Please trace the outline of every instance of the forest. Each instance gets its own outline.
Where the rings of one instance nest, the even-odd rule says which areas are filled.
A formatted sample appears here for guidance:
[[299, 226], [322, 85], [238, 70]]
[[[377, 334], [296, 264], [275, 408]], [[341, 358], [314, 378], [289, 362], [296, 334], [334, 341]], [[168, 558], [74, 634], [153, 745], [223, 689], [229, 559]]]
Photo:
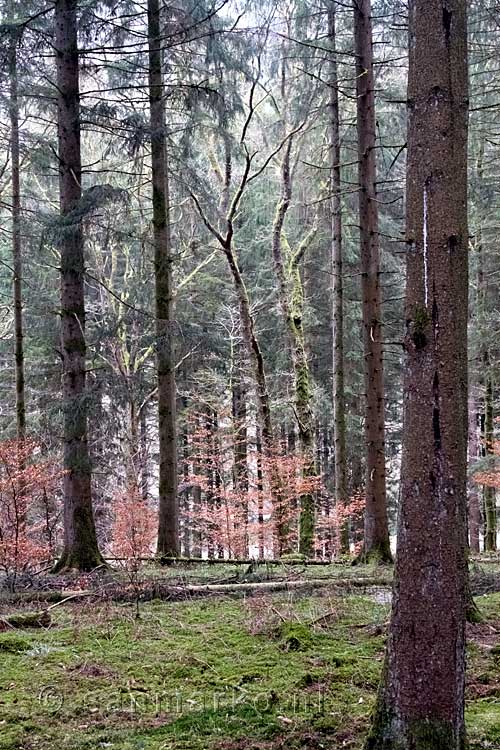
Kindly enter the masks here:
[[338, 750], [500, 750], [500, 355], [499, 254], [500, 204], [500, 4], [490, 0], [0, 0], [0, 750]]

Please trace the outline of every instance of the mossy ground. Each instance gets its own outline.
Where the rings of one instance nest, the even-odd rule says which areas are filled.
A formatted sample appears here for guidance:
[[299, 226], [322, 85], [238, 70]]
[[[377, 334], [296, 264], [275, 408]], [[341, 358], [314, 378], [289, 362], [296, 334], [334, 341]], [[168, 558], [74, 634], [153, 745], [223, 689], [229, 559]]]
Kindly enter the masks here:
[[[151, 602], [141, 605], [141, 620], [134, 620], [134, 606], [77, 601], [54, 610], [54, 627], [44, 629], [0, 633], [0, 750], [76, 750], [106, 748], [113, 750], [274, 750], [360, 748], [368, 725], [382, 664], [388, 604], [379, 603], [370, 595], [340, 594], [323, 590], [307, 595], [278, 594], [246, 599], [217, 598], [178, 603]], [[472, 750], [500, 747], [500, 657], [491, 624], [500, 620], [500, 594], [493, 594], [477, 598], [486, 622], [471, 628], [467, 705], [467, 721]]]

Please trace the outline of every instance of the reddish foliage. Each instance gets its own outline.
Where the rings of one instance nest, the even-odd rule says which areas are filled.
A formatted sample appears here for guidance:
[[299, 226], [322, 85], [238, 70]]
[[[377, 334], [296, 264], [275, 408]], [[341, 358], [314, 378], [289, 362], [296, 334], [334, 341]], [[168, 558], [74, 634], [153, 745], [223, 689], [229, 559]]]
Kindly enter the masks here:
[[112, 548], [115, 555], [123, 558], [126, 565], [133, 568], [138, 567], [142, 558], [150, 556], [157, 531], [157, 515], [142, 498], [137, 488], [132, 486], [116, 496], [114, 503], [114, 518], [112, 534], [113, 538]]
[[[242, 472], [235, 464], [237, 440], [241, 431], [230, 414], [219, 410], [216, 429], [207, 414], [194, 411], [188, 416], [189, 451], [185, 453], [184, 483], [180, 488], [190, 493], [192, 498], [189, 507], [184, 503], [182, 522], [188, 525], [194, 540], [192, 554], [199, 554], [204, 550], [210, 555], [237, 557], [256, 556], [263, 552], [266, 557], [276, 556], [276, 518], [280, 518], [283, 526], [288, 530], [288, 549], [295, 550], [298, 545], [298, 526], [301, 496], [312, 493], [317, 500], [316, 552], [322, 556], [331, 556], [338, 550], [339, 530], [347, 515], [356, 518], [364, 513], [364, 498], [354, 497], [345, 508], [336, 510], [319, 475], [307, 476], [305, 459], [295, 453], [286, 452], [283, 444], [276, 445], [271, 456], [259, 455], [251, 426], [246, 425], [245, 436], [246, 460]], [[275, 480], [271, 499], [271, 476]]]
[[19, 573], [29, 571], [38, 565], [41, 561], [50, 557], [55, 545], [59, 514], [57, 492], [63, 472], [57, 470], [53, 462], [42, 457], [39, 447], [33, 440], [28, 439], [24, 441], [12, 440], [0, 442], [0, 566], [10, 579], [12, 587]]
[[[473, 478], [476, 483], [500, 489], [500, 467], [497, 461], [495, 461], [495, 465], [486, 471], [481, 471], [474, 474]], [[500, 441], [493, 442], [493, 454], [495, 458], [500, 457]]]
[[361, 549], [363, 542], [363, 523], [365, 508], [365, 497], [361, 493], [349, 498], [345, 505], [334, 505], [329, 514], [318, 515], [316, 522], [316, 549], [320, 556], [325, 557], [332, 556], [340, 551], [340, 537], [341, 531], [345, 524], [349, 524], [350, 540], [354, 547], [355, 554]]

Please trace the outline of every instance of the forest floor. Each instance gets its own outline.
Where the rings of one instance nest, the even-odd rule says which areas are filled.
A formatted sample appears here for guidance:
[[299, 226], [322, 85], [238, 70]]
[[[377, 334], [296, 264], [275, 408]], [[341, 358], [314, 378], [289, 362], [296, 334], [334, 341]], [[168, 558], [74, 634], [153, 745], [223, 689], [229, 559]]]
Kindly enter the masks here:
[[[137, 620], [135, 603], [97, 595], [69, 601], [52, 610], [52, 625], [46, 628], [6, 630], [0, 634], [0, 750], [77, 750], [107, 748], [118, 750], [312, 750], [362, 747], [381, 671], [389, 611], [389, 589], [385, 587], [348, 588], [333, 585], [301, 590], [267, 592], [238, 597], [216, 594], [167, 601], [157, 598], [140, 602]], [[492, 566], [476, 566], [476, 599], [485, 621], [469, 627], [466, 715], [471, 750], [500, 749], [500, 585]], [[218, 582], [242, 575], [223, 566], [200, 566], [182, 571], [182, 583]], [[337, 566], [296, 571], [292, 578], [334, 576], [373, 579], [375, 570]], [[33, 610], [34, 602], [6, 600], [0, 599], [2, 613]], [[161, 577], [180, 583], [179, 571], [155, 569], [146, 579]], [[283, 571], [273, 571], [265, 578], [283, 579]]]

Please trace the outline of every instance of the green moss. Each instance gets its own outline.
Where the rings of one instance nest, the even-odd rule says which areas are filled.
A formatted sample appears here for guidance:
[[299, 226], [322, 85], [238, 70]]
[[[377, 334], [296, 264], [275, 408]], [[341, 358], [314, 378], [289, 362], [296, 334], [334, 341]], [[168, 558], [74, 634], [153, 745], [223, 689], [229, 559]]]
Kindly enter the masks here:
[[426, 334], [430, 319], [429, 313], [425, 307], [416, 306], [415, 309], [412, 324], [412, 339], [415, 345], [416, 349], [420, 350], [426, 346], [427, 340]]
[[400, 722], [383, 703], [382, 697], [382, 705], [378, 704], [374, 716], [373, 725], [366, 741], [364, 750], [466, 750], [467, 745], [464, 733], [457, 738], [455, 727], [451, 723], [429, 719], [410, 722]]
[[[351, 747], [359, 748], [366, 733], [382, 664], [385, 639], [372, 627], [387, 621], [388, 607], [367, 596], [339, 595], [323, 591], [304, 596], [290, 592], [247, 601], [218, 598], [213, 600], [144, 603], [142, 619], [136, 623], [127, 607], [108, 605], [61, 607], [54, 610], [54, 626], [48, 630], [1, 634], [0, 640], [12, 644], [2, 652], [2, 725], [0, 729], [0, 750], [36, 746], [38, 750], [88, 750], [110, 745], [115, 750], [213, 750], [251, 748], [342, 747], [347, 736]], [[497, 744], [494, 699], [481, 699], [468, 702], [467, 717], [475, 747]], [[495, 662], [490, 652], [477, 648], [470, 660], [477, 673], [493, 673]], [[479, 598], [482, 612], [497, 618], [498, 595]], [[345, 576], [350, 572], [331, 565], [331, 574]], [[288, 647], [297, 638], [298, 650]], [[42, 692], [48, 685], [56, 694]]]
[[281, 648], [286, 651], [304, 651], [310, 648], [312, 644], [312, 637], [311, 632], [308, 626], [299, 622], [283, 622], [279, 627], [277, 633]]
[[32, 642], [27, 638], [21, 635], [9, 632], [4, 633], [0, 633], [0, 652], [9, 653], [20, 653], [29, 650], [32, 646]]
[[389, 539], [386, 540], [373, 545], [368, 549], [363, 548], [359, 555], [352, 563], [356, 565], [361, 563], [365, 565], [379, 565], [392, 564], [393, 560]]

